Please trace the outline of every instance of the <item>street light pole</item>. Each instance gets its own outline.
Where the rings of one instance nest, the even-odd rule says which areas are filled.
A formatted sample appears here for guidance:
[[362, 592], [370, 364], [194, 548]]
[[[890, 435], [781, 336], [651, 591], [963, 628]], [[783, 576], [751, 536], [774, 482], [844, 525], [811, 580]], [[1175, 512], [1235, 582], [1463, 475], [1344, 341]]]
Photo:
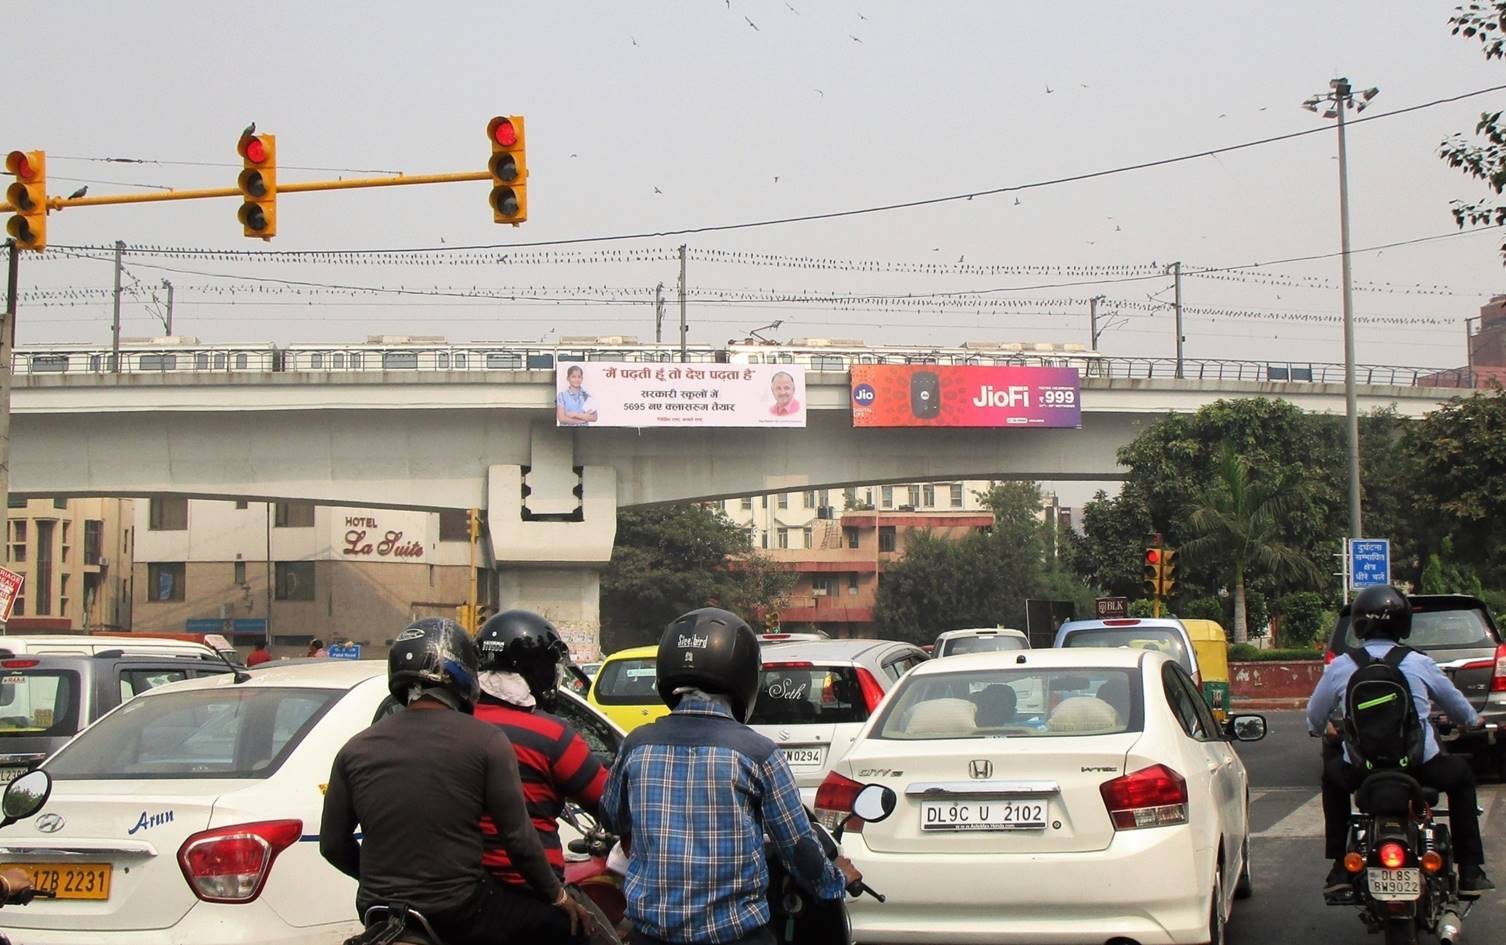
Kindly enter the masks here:
[[1315, 113], [1319, 104], [1326, 101], [1332, 106], [1324, 112], [1324, 117], [1336, 119], [1338, 142], [1343, 329], [1345, 362], [1346, 437], [1347, 443], [1349, 527], [1350, 538], [1363, 538], [1362, 528], [1357, 398], [1355, 386], [1355, 340], [1353, 318], [1347, 171], [1347, 145], [1345, 131], [1345, 113], [1350, 107], [1362, 112], [1379, 92], [1377, 88], [1366, 89], [1356, 103], [1352, 85], [1346, 77], [1331, 80], [1329, 94], [1311, 96], [1302, 105]]

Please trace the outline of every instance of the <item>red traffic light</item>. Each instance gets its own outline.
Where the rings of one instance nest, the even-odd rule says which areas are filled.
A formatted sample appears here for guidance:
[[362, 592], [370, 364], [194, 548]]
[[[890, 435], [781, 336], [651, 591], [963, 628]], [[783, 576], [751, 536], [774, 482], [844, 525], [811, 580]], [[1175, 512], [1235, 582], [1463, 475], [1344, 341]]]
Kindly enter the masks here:
[[245, 159], [256, 164], [261, 164], [267, 159], [267, 152], [265, 143], [259, 136], [246, 136], [241, 139], [238, 150]]
[[1158, 564], [1161, 559], [1161, 553], [1159, 549], [1147, 549], [1145, 556], [1145, 560], [1147, 564]]
[[497, 144], [503, 147], [513, 147], [517, 142], [518, 138], [516, 129], [512, 122], [506, 117], [498, 116], [489, 123], [488, 133]]
[[7, 172], [16, 176], [22, 181], [28, 182], [36, 178], [36, 170], [32, 165], [27, 154], [21, 151], [12, 151], [7, 156], [5, 165]]

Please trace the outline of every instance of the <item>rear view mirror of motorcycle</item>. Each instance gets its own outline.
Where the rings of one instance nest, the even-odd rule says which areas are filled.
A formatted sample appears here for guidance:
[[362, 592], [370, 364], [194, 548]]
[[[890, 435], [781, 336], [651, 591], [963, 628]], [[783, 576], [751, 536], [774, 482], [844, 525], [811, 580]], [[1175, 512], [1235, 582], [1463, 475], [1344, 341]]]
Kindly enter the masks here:
[[42, 809], [50, 795], [52, 780], [49, 773], [44, 770], [37, 769], [17, 777], [7, 785], [0, 800], [0, 812], [4, 815], [0, 822], [0, 829], [32, 816]]
[[893, 812], [897, 804], [897, 796], [891, 788], [878, 784], [868, 784], [861, 789], [855, 798], [852, 811], [853, 815], [865, 822], [874, 823], [884, 820]]

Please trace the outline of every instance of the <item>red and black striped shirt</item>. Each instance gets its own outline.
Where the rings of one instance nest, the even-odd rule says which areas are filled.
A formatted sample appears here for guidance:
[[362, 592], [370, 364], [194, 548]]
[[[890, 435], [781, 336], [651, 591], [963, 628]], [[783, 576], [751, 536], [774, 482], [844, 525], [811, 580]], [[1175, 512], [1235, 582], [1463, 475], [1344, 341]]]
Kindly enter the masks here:
[[[484, 695], [475, 708], [475, 717], [501, 728], [511, 741], [518, 763], [526, 806], [552, 868], [563, 877], [564, 857], [556, 822], [568, 798], [595, 816], [609, 772], [565, 719], [539, 711], [519, 709]], [[480, 824], [483, 837], [483, 865], [498, 881], [522, 886], [526, 882], [513, 866], [489, 817], [483, 817]]]

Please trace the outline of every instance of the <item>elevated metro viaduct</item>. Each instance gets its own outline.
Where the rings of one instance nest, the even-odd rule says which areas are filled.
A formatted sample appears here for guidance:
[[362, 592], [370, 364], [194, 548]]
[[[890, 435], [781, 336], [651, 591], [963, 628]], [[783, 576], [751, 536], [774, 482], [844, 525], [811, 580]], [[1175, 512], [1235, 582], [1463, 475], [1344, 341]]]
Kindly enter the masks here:
[[[562, 429], [554, 426], [554, 372], [489, 373], [162, 374], [28, 376], [18, 379], [13, 395], [10, 490], [18, 496], [168, 496], [258, 501], [299, 500], [331, 505], [431, 510], [476, 507], [485, 509], [501, 602], [543, 611], [567, 631], [575, 648], [594, 652], [599, 625], [599, 571], [611, 557], [618, 508], [863, 484], [961, 479], [1108, 480], [1122, 478], [1115, 452], [1166, 412], [1191, 412], [1219, 398], [1283, 398], [1310, 412], [1343, 414], [1342, 385], [1083, 377], [1081, 429], [853, 429], [846, 373], [807, 373], [808, 426], [803, 429]], [[1360, 410], [1394, 405], [1402, 416], [1420, 416], [1458, 392], [1440, 388], [1361, 386]]]

